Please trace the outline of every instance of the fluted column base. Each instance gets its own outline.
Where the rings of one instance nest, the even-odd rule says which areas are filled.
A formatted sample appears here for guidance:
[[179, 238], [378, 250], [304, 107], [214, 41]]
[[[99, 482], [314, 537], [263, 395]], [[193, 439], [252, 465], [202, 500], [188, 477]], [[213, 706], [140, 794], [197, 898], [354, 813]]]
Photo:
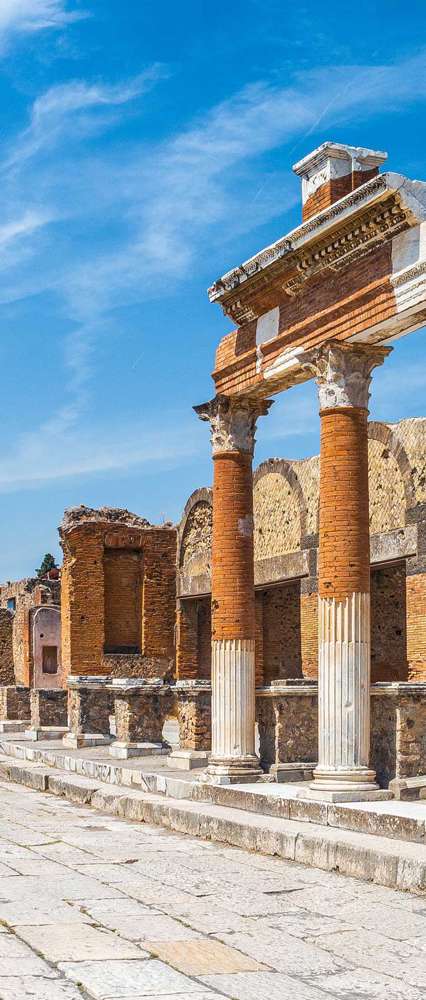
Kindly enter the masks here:
[[319, 597], [319, 763], [314, 772], [314, 781], [311, 787], [315, 793], [345, 793], [352, 798], [376, 791], [375, 773], [369, 766], [370, 719], [370, 598], [368, 593], [354, 593], [343, 600]]
[[259, 760], [255, 753], [255, 641], [251, 639], [225, 639], [212, 641], [212, 752], [205, 776], [206, 780], [222, 784], [236, 783], [257, 780], [263, 773], [260, 767]]

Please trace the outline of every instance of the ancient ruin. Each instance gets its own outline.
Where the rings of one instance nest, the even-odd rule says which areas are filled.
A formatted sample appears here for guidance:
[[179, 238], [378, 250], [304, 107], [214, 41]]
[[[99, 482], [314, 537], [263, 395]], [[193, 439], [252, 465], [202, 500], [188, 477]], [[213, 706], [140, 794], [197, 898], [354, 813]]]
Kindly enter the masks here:
[[[426, 322], [425, 250], [426, 184], [379, 170], [387, 154], [327, 142], [293, 168], [302, 180], [303, 221], [295, 230], [221, 278], [209, 290], [211, 302], [218, 302], [237, 325], [218, 345], [214, 374], [216, 396], [194, 410], [210, 426], [214, 467], [213, 488], [198, 487], [189, 498], [179, 524], [154, 525], [125, 509], [76, 507], [66, 511], [59, 532], [64, 557], [60, 580], [25, 581], [0, 587], [0, 726], [30, 724], [29, 739], [60, 738], [72, 750], [106, 745], [111, 758], [167, 756], [170, 772], [194, 769], [205, 787], [240, 782], [302, 780], [305, 796], [333, 801], [389, 796], [388, 785], [426, 775], [426, 418], [417, 417], [390, 424], [367, 420], [374, 369], [384, 364], [395, 340]], [[301, 460], [269, 459], [252, 472], [255, 436], [273, 403], [272, 396], [310, 378], [318, 384], [321, 454]], [[178, 731], [172, 748], [165, 734], [165, 720], [174, 718]]]

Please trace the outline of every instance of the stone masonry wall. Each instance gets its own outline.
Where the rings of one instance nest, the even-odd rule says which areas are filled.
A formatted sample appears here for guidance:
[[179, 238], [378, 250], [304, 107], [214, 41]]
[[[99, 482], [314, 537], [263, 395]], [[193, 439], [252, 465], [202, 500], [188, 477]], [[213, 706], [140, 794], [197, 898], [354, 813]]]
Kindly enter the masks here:
[[13, 616], [11, 612], [1, 607], [0, 612], [0, 685], [11, 685], [15, 683], [15, 679], [13, 657]]

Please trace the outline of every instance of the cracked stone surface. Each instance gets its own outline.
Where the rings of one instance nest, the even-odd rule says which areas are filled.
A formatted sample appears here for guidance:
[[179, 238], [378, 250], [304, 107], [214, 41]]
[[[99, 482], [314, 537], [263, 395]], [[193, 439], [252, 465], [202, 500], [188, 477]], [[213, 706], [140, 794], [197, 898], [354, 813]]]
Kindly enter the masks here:
[[24, 787], [0, 782], [0, 1000], [143, 1000], [284, 1000], [288, 997], [297, 1000], [426, 1000], [426, 899], [330, 873], [188, 837], [160, 828], [126, 822]]

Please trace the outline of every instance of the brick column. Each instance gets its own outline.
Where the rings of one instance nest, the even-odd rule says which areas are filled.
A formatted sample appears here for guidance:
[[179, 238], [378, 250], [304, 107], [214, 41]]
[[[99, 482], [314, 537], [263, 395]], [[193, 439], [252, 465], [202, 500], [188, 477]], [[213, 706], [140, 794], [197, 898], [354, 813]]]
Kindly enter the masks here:
[[356, 344], [347, 347], [335, 342], [305, 353], [303, 361], [314, 372], [318, 386], [321, 423], [319, 561], [319, 762], [314, 774], [313, 790], [320, 794], [359, 798], [376, 790], [375, 773], [369, 766], [370, 738], [370, 578], [367, 409], [372, 369], [383, 362], [390, 349]]
[[255, 779], [261, 772], [255, 752], [255, 623], [252, 461], [257, 417], [267, 413], [272, 402], [218, 396], [214, 400], [195, 409], [200, 418], [210, 422], [214, 465], [212, 557], [212, 753], [208, 770], [211, 780], [225, 783]]

